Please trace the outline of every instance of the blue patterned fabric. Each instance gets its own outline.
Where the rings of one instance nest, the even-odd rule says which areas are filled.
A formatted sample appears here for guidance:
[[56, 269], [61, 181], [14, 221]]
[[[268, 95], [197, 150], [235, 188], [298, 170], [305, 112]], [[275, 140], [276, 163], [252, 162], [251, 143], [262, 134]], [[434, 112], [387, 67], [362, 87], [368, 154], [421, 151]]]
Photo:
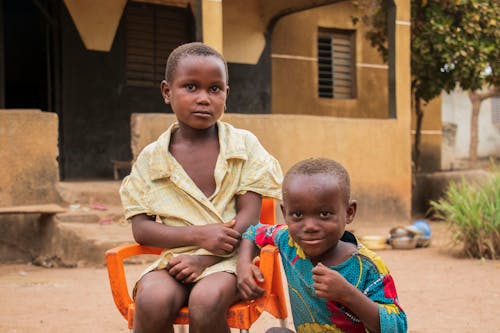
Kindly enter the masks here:
[[[279, 249], [287, 279], [293, 319], [297, 333], [330, 332], [347, 333], [368, 332], [358, 318], [351, 311], [340, 304], [317, 297], [313, 288], [312, 274], [313, 264], [304, 254], [302, 250], [289, 235], [287, 225], [267, 225], [259, 224], [251, 227], [244, 233], [243, 237], [252, 241], [260, 248], [268, 244], [276, 245]], [[407, 332], [407, 319], [398, 302], [396, 289], [393, 280], [381, 258], [358, 242], [352, 234], [346, 231], [342, 239], [355, 244], [359, 250], [341, 265], [328, 267], [338, 272], [348, 281], [371, 299], [378, 304], [380, 320], [381, 332], [386, 333], [402, 333]]]

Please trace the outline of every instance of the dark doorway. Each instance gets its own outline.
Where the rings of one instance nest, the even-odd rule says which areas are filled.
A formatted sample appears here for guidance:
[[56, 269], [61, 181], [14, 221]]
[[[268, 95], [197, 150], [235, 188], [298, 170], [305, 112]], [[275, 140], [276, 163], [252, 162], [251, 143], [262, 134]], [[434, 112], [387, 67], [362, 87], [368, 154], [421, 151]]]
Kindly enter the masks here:
[[60, 135], [62, 142], [60, 152], [62, 176], [63, 180], [113, 179], [113, 161], [130, 161], [132, 157], [130, 146], [130, 119], [132, 113], [151, 113], [170, 112], [164, 103], [160, 93], [160, 84], [163, 77], [165, 62], [172, 49], [181, 44], [194, 40], [194, 30], [193, 15], [190, 8], [169, 7], [146, 3], [129, 1], [122, 15], [110, 50], [106, 52], [87, 50], [65, 5], [61, 6], [60, 16], [61, 36], [61, 94]]
[[48, 65], [50, 28], [46, 19], [32, 0], [25, 0], [7, 1], [2, 1], [3, 8], [4, 52], [4, 108], [23, 108], [40, 109], [46, 111], [50, 111], [50, 69]]

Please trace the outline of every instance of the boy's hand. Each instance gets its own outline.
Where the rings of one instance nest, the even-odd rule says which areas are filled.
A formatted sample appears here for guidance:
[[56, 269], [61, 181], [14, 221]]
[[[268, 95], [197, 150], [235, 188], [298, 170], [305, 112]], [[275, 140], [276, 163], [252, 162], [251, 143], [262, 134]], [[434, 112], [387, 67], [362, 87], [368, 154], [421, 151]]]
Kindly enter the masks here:
[[313, 275], [312, 278], [314, 282], [313, 287], [318, 297], [342, 303], [342, 301], [346, 295], [346, 293], [350, 293], [349, 288], [344, 287], [347, 285], [351, 286], [344, 277], [337, 272], [328, 268], [321, 263], [318, 263], [312, 270]]
[[167, 272], [178, 281], [184, 283], [190, 283], [194, 281], [204, 270], [207, 266], [201, 258], [200, 256], [194, 255], [180, 255], [170, 259], [166, 267]]
[[249, 263], [245, 265], [238, 265], [237, 270], [238, 281], [237, 282], [239, 292], [242, 299], [247, 300], [255, 299], [259, 297], [266, 291], [257, 284], [264, 282], [263, 276], [259, 268], [255, 264]]
[[241, 234], [233, 228], [236, 223], [236, 219], [223, 224], [211, 224], [198, 227], [200, 230], [200, 239], [198, 243], [198, 246], [207, 250], [217, 255], [226, 255], [233, 252], [238, 245], [241, 238]]

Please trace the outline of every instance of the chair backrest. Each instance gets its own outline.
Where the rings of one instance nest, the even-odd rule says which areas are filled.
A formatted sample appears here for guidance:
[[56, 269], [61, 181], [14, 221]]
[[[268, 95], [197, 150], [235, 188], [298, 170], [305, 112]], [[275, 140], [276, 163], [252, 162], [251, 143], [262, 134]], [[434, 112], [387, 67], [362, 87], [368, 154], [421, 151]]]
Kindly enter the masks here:
[[263, 199], [262, 197], [262, 204], [260, 218], [260, 222], [266, 224], [272, 225], [276, 224], [276, 221], [275, 200], [271, 198], [264, 197]]

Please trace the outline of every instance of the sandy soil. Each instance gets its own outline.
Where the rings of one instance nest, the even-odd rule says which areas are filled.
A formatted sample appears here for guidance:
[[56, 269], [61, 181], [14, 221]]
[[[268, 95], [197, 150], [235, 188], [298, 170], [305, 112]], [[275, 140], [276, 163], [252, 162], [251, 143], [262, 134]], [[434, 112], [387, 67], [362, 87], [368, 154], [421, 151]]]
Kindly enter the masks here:
[[[409, 316], [409, 332], [415, 333], [432, 332], [495, 332], [500, 326], [500, 261], [488, 261], [461, 259], [451, 255], [444, 246], [447, 236], [443, 225], [432, 223], [433, 241], [430, 248], [409, 250], [384, 250], [378, 252], [388, 265], [395, 279], [401, 303]], [[12, 333], [65, 332], [79, 333], [88, 332], [127, 332], [126, 323], [114, 307], [105, 268], [48, 269], [29, 265], [0, 265], [0, 293], [2, 297], [0, 304], [0, 332]], [[255, 325], [251, 332], [263, 332], [265, 328], [278, 322], [265, 315]], [[127, 265], [127, 275], [131, 283], [139, 275], [144, 266], [140, 265]], [[389, 229], [380, 226], [377, 228], [360, 228], [365, 234]]]

